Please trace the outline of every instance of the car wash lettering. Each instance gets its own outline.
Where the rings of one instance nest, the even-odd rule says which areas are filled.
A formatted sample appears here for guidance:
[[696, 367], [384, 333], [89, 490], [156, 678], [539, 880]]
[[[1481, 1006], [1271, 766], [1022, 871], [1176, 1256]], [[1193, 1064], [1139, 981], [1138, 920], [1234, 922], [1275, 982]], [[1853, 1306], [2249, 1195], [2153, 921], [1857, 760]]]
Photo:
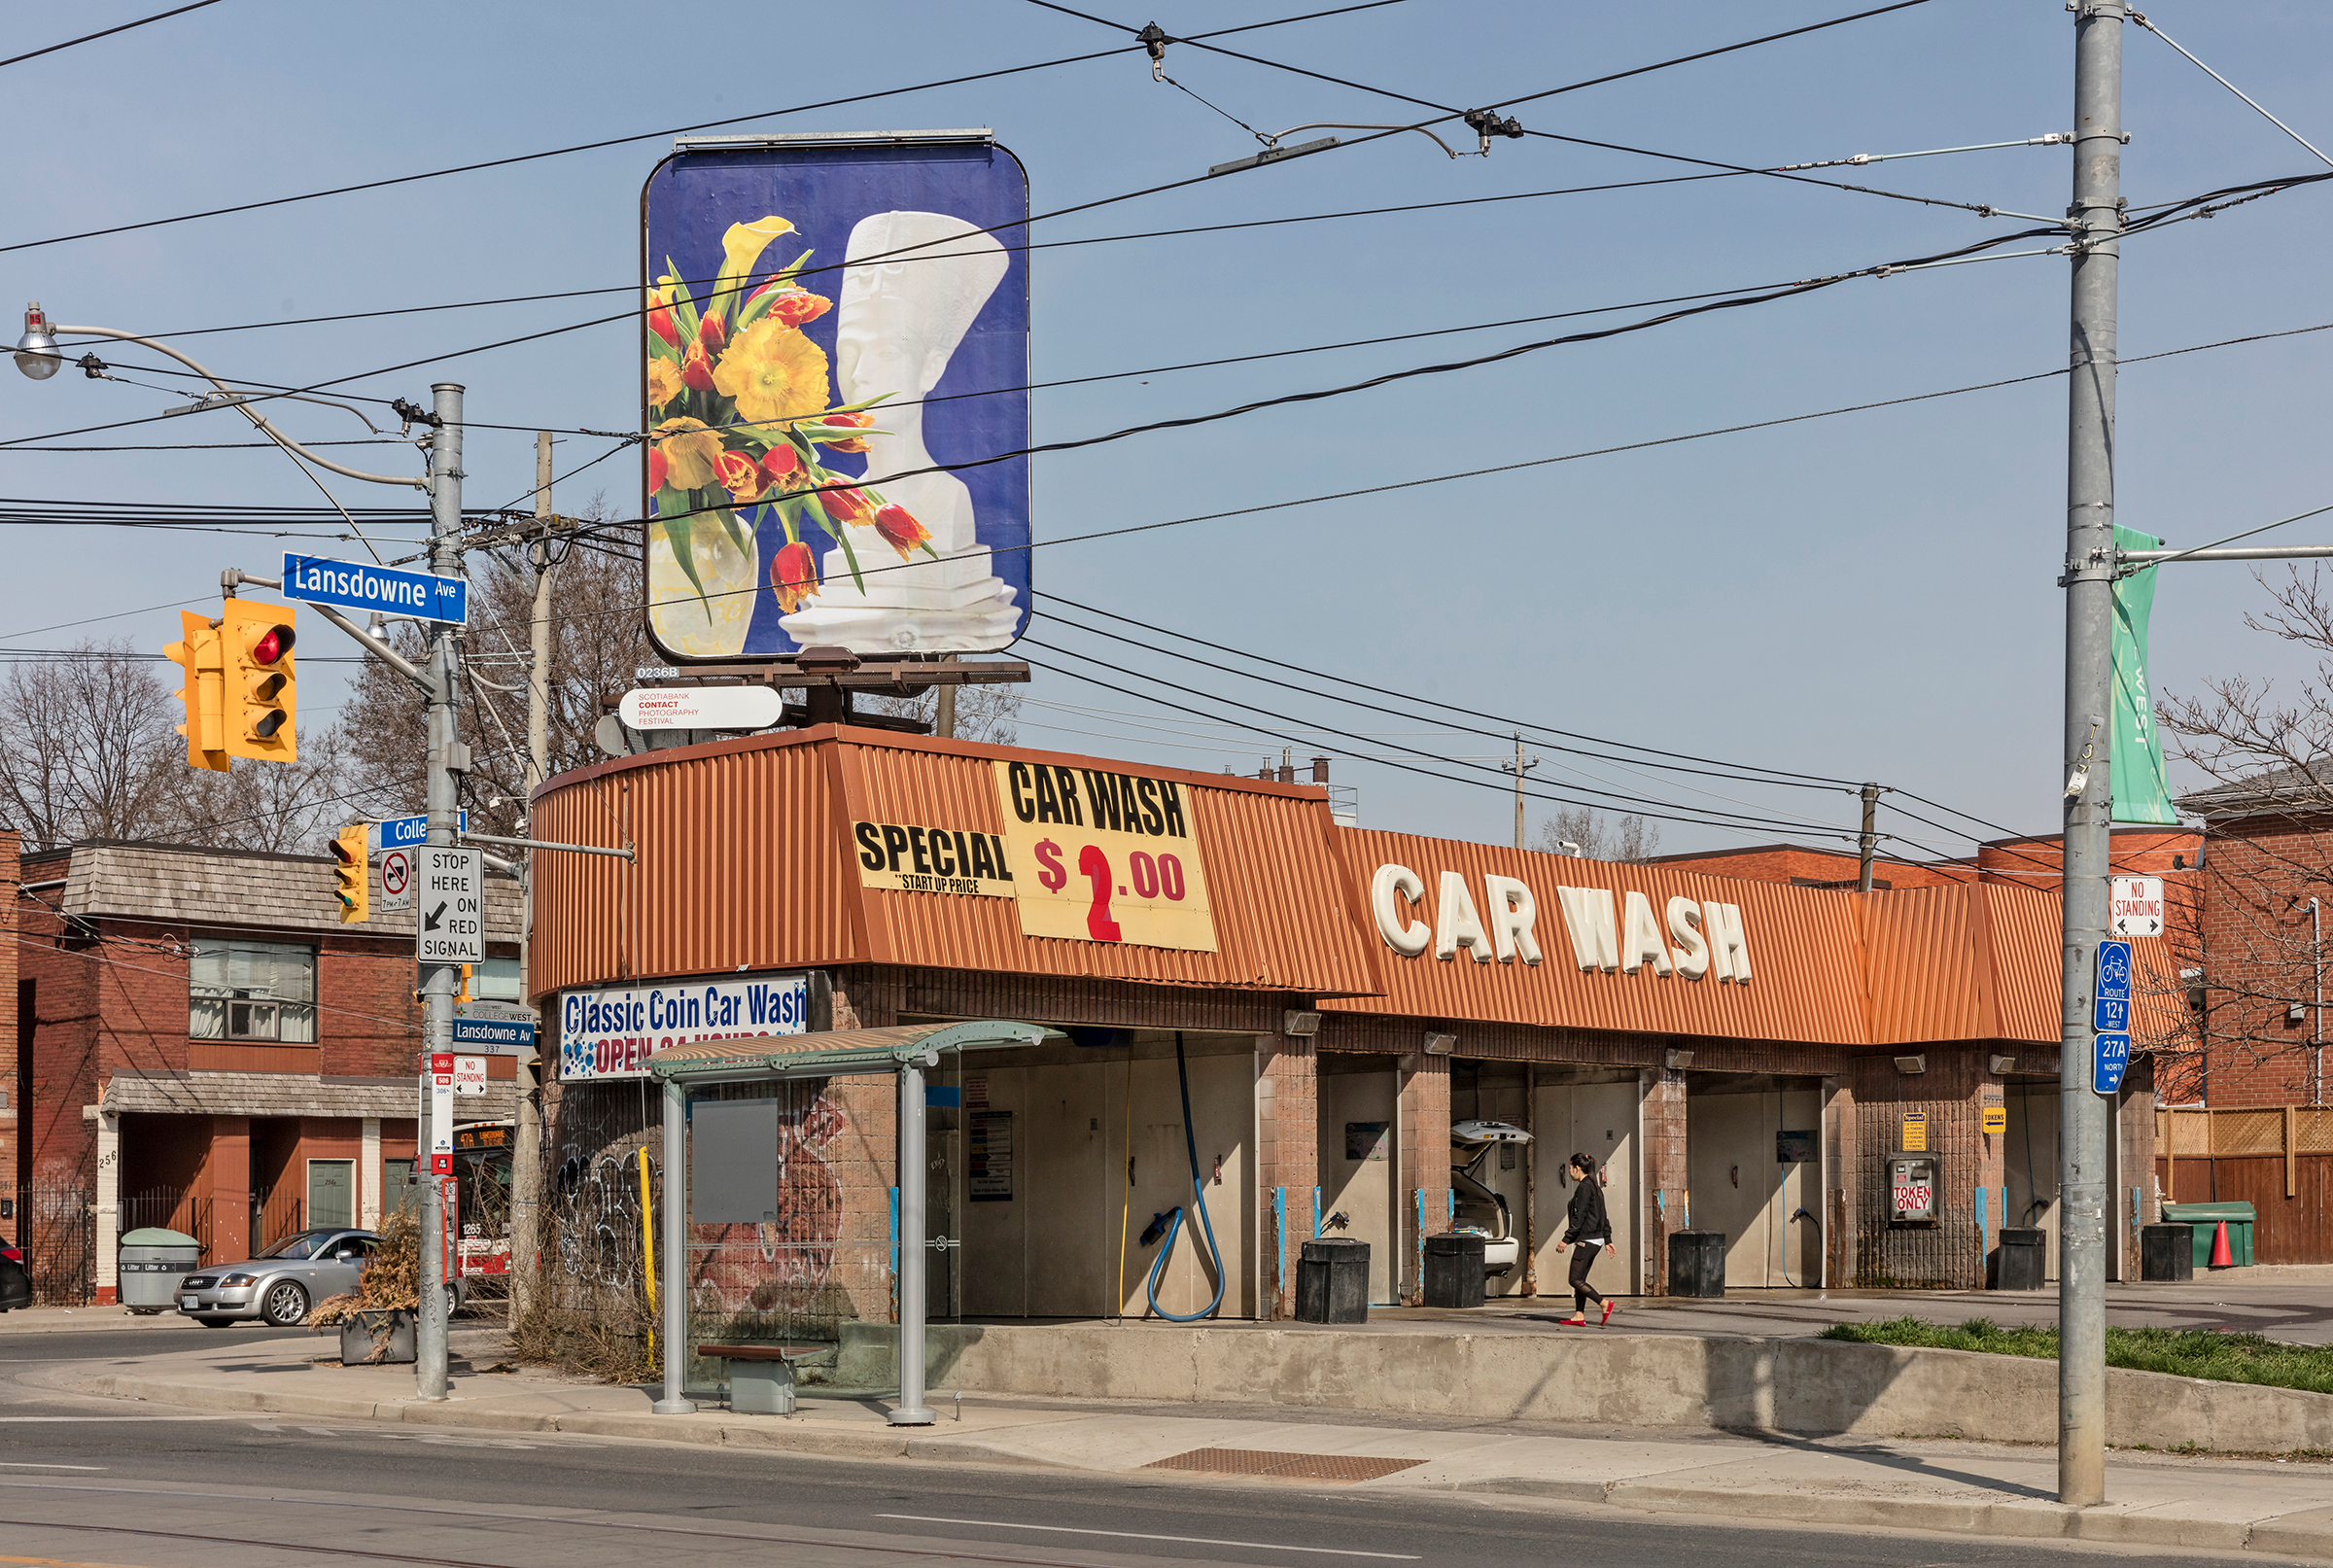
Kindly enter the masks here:
[[[1740, 906], [1673, 894], [1658, 909], [1643, 890], [1557, 886], [1553, 889], [1571, 955], [1581, 972], [1749, 986], [1754, 974]], [[1418, 958], [1430, 951], [1439, 961], [1454, 962], [1462, 952], [1476, 964], [1539, 966], [1544, 957], [1536, 932], [1541, 906], [1532, 886], [1519, 879], [1496, 874], [1482, 876], [1479, 905], [1472, 884], [1458, 871], [1442, 871], [1429, 905], [1427, 884], [1406, 865], [1385, 863], [1372, 877], [1371, 906], [1377, 929], [1390, 950], [1406, 958]]]
[[1016, 760], [993, 763], [1015, 896], [1024, 935], [1207, 952], [1218, 950], [1196, 823], [1196, 788], [1177, 779]]
[[563, 1080], [576, 1081], [644, 1077], [653, 1055], [674, 1046], [705, 1040], [796, 1034], [809, 1031], [810, 985], [807, 972], [726, 977], [716, 981], [679, 980], [635, 987], [562, 992], [559, 1008], [559, 1071]]
[[927, 892], [1010, 898], [1016, 892], [1003, 837], [982, 831], [858, 820], [853, 824], [853, 849], [863, 886]]

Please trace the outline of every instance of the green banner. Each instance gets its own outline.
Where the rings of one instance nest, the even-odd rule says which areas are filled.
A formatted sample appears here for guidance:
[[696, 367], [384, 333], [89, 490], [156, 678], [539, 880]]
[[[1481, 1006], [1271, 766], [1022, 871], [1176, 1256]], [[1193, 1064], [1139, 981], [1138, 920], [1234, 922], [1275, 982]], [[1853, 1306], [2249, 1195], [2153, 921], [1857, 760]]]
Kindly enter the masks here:
[[[2158, 729], [2152, 711], [2148, 664], [2148, 630], [2155, 585], [2155, 567], [2148, 566], [2117, 579], [2113, 586], [2114, 620], [2112, 653], [2111, 821], [2132, 823], [2176, 824], [2177, 818], [2171, 800]], [[2117, 550], [2160, 548], [2163, 540], [2117, 525], [2112, 532]]]

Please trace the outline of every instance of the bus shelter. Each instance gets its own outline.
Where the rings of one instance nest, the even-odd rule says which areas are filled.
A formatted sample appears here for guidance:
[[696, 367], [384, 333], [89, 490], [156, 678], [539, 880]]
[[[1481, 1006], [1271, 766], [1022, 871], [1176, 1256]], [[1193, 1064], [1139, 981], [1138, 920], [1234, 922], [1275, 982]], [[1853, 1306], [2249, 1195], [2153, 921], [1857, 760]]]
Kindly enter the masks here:
[[691, 1106], [711, 1104], [704, 1093], [738, 1085], [759, 1085], [888, 1074], [896, 1075], [896, 1272], [898, 1402], [888, 1417], [895, 1425], [927, 1425], [935, 1418], [925, 1400], [926, 1233], [925, 1073], [948, 1052], [1032, 1046], [1066, 1038], [1061, 1031], [1036, 1025], [994, 1019], [944, 1024], [923, 1024], [786, 1036], [758, 1036], [703, 1041], [670, 1048], [651, 1059], [649, 1073], [662, 1086], [664, 1148], [663, 1234], [668, 1284], [661, 1304], [664, 1392], [652, 1410], [665, 1414], [693, 1413], [697, 1405], [685, 1397], [689, 1325], [686, 1265], [693, 1202], [702, 1183], [717, 1213], [750, 1210], [760, 1190], [777, 1193], [780, 1152], [774, 1139], [738, 1138], [734, 1128], [691, 1156]]

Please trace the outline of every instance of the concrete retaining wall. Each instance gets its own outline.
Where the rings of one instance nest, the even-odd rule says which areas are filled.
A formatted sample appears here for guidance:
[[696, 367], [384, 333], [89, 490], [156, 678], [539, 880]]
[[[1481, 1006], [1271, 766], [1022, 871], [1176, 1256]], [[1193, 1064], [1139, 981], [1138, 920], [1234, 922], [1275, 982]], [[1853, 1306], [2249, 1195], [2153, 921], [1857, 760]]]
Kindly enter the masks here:
[[[1264, 1402], [1383, 1413], [1652, 1426], [1753, 1428], [1814, 1434], [1919, 1435], [2044, 1444], [2056, 1442], [2056, 1364], [2029, 1358], [1797, 1339], [1771, 1340], [1586, 1333], [1574, 1336], [1079, 1324], [1016, 1326], [939, 1325], [927, 1331], [931, 1387], [1031, 1395], [1150, 1400]], [[2333, 1396], [2112, 1369], [2107, 1372], [2109, 1444], [2265, 1451], [2333, 1447]], [[846, 1387], [891, 1385], [895, 1329], [848, 1324], [833, 1378]]]

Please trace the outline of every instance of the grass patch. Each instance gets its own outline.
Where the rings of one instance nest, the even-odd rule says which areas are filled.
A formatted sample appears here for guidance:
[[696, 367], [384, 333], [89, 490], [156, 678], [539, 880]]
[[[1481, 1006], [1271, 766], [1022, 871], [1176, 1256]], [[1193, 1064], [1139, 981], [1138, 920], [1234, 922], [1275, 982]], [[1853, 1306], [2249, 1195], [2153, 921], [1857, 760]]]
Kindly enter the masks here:
[[[2333, 1347], [2305, 1346], [2273, 1341], [2256, 1334], [2192, 1330], [2107, 1328], [2106, 1360], [2109, 1367], [2333, 1394]], [[1905, 1316], [1880, 1322], [1836, 1324], [1823, 1332], [1822, 1338], [1842, 1342], [1964, 1350], [2055, 1360], [2058, 1354], [2058, 1331], [2053, 1327], [2005, 1328], [1985, 1317], [1969, 1319], [1955, 1327]]]

